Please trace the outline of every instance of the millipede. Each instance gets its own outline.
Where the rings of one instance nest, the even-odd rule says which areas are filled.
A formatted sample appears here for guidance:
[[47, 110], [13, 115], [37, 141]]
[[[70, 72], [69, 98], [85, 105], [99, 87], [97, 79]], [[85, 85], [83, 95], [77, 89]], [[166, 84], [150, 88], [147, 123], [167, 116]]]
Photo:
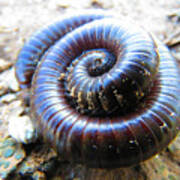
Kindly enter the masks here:
[[47, 142], [54, 148], [63, 159], [73, 163], [79, 163], [94, 168], [112, 168], [133, 166], [147, 159], [160, 152], [177, 136], [180, 126], [180, 74], [177, 62], [170, 53], [167, 47], [162, 43], [152, 34], [136, 24], [136, 23], [119, 18], [102, 11], [92, 11], [90, 10], [86, 12], [67, 16], [56, 22], [34, 33], [24, 45], [18, 56], [16, 66], [16, 77], [19, 83], [21, 90], [30, 89], [30, 108], [32, 121], [42, 137]]

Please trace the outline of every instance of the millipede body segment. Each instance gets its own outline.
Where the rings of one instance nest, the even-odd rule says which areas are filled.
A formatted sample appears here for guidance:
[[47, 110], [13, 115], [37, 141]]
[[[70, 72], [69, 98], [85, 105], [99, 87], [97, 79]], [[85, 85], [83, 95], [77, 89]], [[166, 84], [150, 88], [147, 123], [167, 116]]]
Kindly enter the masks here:
[[90, 11], [83, 14], [69, 16], [37, 32], [26, 42], [19, 55], [16, 65], [16, 76], [19, 82], [21, 89], [31, 88], [31, 112], [34, 123], [46, 141], [50, 143], [64, 159], [76, 163], [81, 163], [93, 168], [108, 168], [125, 167], [137, 164], [153, 156], [167, 146], [175, 137], [178, 134], [180, 125], [180, 74], [176, 62], [165, 46], [142, 28], [137, 26], [135, 23], [123, 21], [103, 12], [98, 12]]

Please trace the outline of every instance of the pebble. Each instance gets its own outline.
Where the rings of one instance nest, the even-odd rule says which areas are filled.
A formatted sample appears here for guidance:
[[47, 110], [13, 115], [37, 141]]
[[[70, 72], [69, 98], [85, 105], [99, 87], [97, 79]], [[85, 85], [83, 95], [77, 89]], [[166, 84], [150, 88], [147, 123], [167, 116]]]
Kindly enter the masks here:
[[10, 94], [7, 94], [1, 97], [0, 100], [1, 103], [9, 103], [16, 99], [16, 95], [12, 93], [8, 93]]
[[9, 135], [13, 138], [18, 142], [26, 144], [28, 144], [36, 141], [37, 135], [36, 130], [29, 116], [28, 115], [24, 115], [25, 113], [25, 108], [23, 105], [23, 101], [19, 100], [15, 100], [8, 105], [8, 110], [7, 108], [6, 113], [7, 115], [3, 117], [8, 120], [8, 131]]
[[15, 92], [19, 91], [19, 85], [17, 79], [15, 77], [15, 68], [14, 67], [10, 69], [9, 73], [9, 77], [7, 82], [10, 89]]
[[11, 174], [17, 168], [19, 163], [24, 160], [25, 154], [25, 153], [23, 149], [22, 148], [21, 144], [16, 143], [12, 138], [7, 136], [8, 137], [0, 137], [0, 179], [6, 179], [10, 173]]
[[14, 150], [11, 148], [7, 149], [7, 150], [3, 152], [3, 156], [6, 158], [7, 158], [11, 157], [14, 153]]
[[103, 8], [102, 7], [106, 9], [107, 8], [108, 9], [109, 8], [113, 8], [115, 4], [115, 2], [114, 1], [104, 0], [91, 0], [91, 4], [93, 5], [97, 5], [97, 7], [101, 8], [99, 7]]
[[0, 96], [1, 96], [7, 93], [8, 92], [8, 88], [6, 83], [5, 82], [0, 80]]
[[6, 94], [10, 89], [12, 91], [15, 92], [19, 91], [19, 86], [17, 81], [15, 77], [15, 69], [14, 67], [1, 73], [0, 80], [0, 95]]
[[37, 170], [37, 171], [34, 172], [32, 176], [33, 180], [46, 180], [47, 179], [45, 173], [42, 172]]
[[0, 72], [4, 71], [5, 70], [6, 70], [12, 66], [12, 63], [7, 61], [8, 60], [2, 59], [0, 57]]
[[8, 131], [11, 137], [12, 137], [18, 142], [25, 143], [23, 144], [28, 144], [34, 142], [35, 142], [36, 138], [37, 138], [37, 134], [34, 126], [29, 117], [30, 116], [25, 115], [23, 116], [19, 116], [13, 117], [12, 115], [9, 119], [9, 122]]

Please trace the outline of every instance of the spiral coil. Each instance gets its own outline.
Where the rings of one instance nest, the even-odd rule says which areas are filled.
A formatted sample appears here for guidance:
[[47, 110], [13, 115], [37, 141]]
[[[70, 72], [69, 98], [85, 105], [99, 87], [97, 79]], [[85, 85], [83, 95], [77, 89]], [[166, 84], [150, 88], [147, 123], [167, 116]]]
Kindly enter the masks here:
[[77, 163], [82, 163], [90, 167], [110, 168], [131, 166], [149, 158], [159, 152], [169, 144], [175, 137], [179, 131], [180, 123], [180, 74], [174, 59], [170, 54], [167, 48], [142, 28], [137, 26], [133, 23], [123, 22], [113, 17], [102, 12], [94, 14], [91, 11], [87, 13], [68, 17], [39, 31], [32, 36], [29, 41], [25, 44], [20, 53], [16, 65], [16, 76], [22, 89], [27, 88], [31, 88], [31, 103], [32, 119], [42, 135], [57, 151], [66, 160]]

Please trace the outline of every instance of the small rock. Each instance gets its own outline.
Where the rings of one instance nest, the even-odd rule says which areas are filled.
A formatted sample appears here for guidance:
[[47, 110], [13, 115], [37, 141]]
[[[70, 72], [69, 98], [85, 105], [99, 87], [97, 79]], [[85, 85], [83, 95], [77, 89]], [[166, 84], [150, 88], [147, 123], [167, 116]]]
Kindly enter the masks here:
[[0, 102], [3, 103], [9, 103], [16, 99], [16, 95], [11, 93], [10, 93], [6, 95], [5, 95], [0, 98]]
[[14, 67], [12, 68], [11, 69], [9, 73], [9, 77], [8, 84], [10, 89], [15, 92], [19, 91], [19, 85], [17, 79], [15, 77], [15, 68]]
[[37, 170], [37, 171], [34, 172], [32, 176], [33, 180], [46, 180], [47, 179], [45, 173], [42, 172]]
[[9, 122], [8, 131], [11, 137], [12, 137], [17, 141], [26, 144], [34, 142], [36, 140], [37, 136], [35, 128], [29, 117], [30, 116], [23, 115], [25, 116], [12, 116], [9, 118]]
[[8, 92], [8, 88], [6, 83], [5, 82], [0, 80], [0, 96], [1, 96], [7, 93]]
[[22, 103], [24, 103], [20, 100], [15, 100], [17, 101], [12, 101], [14, 102], [10, 103], [7, 110], [8, 112], [7, 116], [8, 116], [7, 118], [9, 119], [9, 116], [13, 116], [15, 116], [13, 117], [19, 116], [24, 112], [25, 108], [25, 107], [22, 106]]
[[12, 65], [12, 63], [7, 61], [8, 60], [2, 59], [0, 57], [0, 72], [1, 72], [11, 67]]
[[24, 150], [23, 150], [21, 145], [16, 143], [15, 142], [12, 138], [8, 137], [6, 137], [4, 138], [0, 137], [0, 179], [6, 179], [10, 173], [12, 173], [17, 168], [19, 163], [24, 159], [25, 155], [25, 154]]
[[114, 3], [114, 1], [104, 0], [91, 0], [92, 7], [93, 6], [97, 7], [96, 6], [98, 7], [96, 8], [106, 8], [104, 9], [108, 8], [106, 9], [110, 8], [113, 8], [114, 6], [115, 1]]
[[37, 136], [36, 130], [29, 116], [25, 115], [21, 115], [25, 112], [25, 108], [22, 104], [23, 102], [19, 100], [15, 100], [17, 101], [13, 101], [8, 107], [8, 112], [5, 118], [8, 120], [8, 129], [9, 135], [15, 139], [16, 141], [27, 144], [30, 143], [34, 142], [36, 140]]
[[14, 67], [10, 69], [1, 73], [0, 80], [0, 95], [7, 93], [8, 90], [11, 90], [15, 92], [19, 91], [19, 86], [17, 81], [15, 77], [15, 69]]

